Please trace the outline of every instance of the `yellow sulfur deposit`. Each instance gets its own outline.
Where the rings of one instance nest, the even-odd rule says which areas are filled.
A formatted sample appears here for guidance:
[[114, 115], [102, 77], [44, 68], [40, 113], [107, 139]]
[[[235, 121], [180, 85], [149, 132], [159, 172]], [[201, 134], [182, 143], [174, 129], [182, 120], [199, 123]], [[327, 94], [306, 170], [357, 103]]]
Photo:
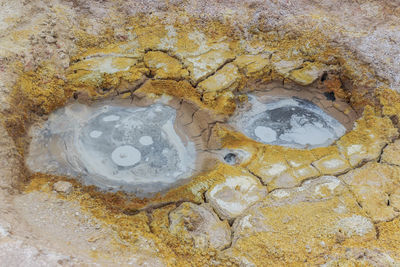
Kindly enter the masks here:
[[[9, 100], [10, 108], [4, 118], [7, 130], [19, 147], [22, 158], [26, 155], [29, 142], [27, 129], [32, 123], [43, 120], [53, 111], [69, 102], [76, 101], [89, 104], [102, 99], [141, 98], [161, 99], [167, 97], [188, 105], [193, 110], [192, 117], [204, 123], [208, 115], [214, 119], [213, 123], [199, 124], [199, 138], [206, 140], [205, 151], [210, 153], [218, 150], [241, 151], [250, 156], [237, 164], [228, 165], [215, 157], [201, 173], [197, 173], [187, 182], [154, 197], [141, 199], [126, 192], [101, 192], [90, 186], [81, 185], [76, 179], [39, 173], [27, 174], [21, 179], [21, 187], [25, 194], [37, 191], [51, 195], [53, 183], [62, 180], [73, 184], [73, 193], [57, 195], [63, 200], [78, 202], [83, 212], [101, 222], [103, 227], [111, 227], [113, 236], [103, 255], [111, 255], [113, 250], [145, 255], [143, 260], [153, 266], [224, 266], [309, 265], [323, 264], [330, 258], [332, 264], [350, 261], [339, 256], [346, 250], [363, 249], [368, 252], [378, 248], [393, 261], [400, 262], [400, 244], [398, 234], [400, 199], [399, 161], [393, 155], [399, 154], [398, 135], [399, 94], [388, 89], [376, 88], [361, 82], [366, 77], [374, 77], [370, 69], [338, 49], [329, 47], [322, 36], [313, 32], [305, 32], [295, 38], [257, 31], [249, 38], [232, 34], [230, 25], [217, 22], [201, 25], [192, 19], [185, 25], [164, 25], [150, 18], [132, 18], [123, 30], [128, 40], [117, 40], [106, 33], [101, 39], [78, 33], [80, 48], [66, 70], [53, 69], [50, 61], [35, 71], [21, 72]], [[230, 127], [226, 122], [239, 106], [247, 101], [245, 92], [258, 91], [266, 95], [273, 90], [307, 92], [309, 86], [320, 92], [308, 100], [318, 100], [322, 107], [335, 109], [353, 127], [331, 146], [311, 149], [299, 149], [259, 143]], [[348, 108], [324, 99], [324, 93], [331, 93], [348, 104]], [[342, 80], [352, 80], [351, 86], [343, 85]], [[94, 256], [100, 258], [104, 252], [100, 249]], [[197, 114], [197, 110], [203, 110], [209, 115]], [[358, 119], [351, 118], [350, 113], [359, 115]], [[353, 266], [359, 266], [356, 258]]]

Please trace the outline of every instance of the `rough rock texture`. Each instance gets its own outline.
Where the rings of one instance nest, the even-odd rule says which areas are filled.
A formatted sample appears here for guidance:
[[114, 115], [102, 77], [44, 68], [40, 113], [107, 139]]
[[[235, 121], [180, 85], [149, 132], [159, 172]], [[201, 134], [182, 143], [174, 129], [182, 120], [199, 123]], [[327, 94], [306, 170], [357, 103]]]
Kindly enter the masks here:
[[192, 81], [196, 83], [206, 78], [220, 67], [224, 65], [228, 60], [233, 60], [234, 56], [231, 52], [227, 51], [216, 50], [212, 50], [196, 57], [188, 58], [187, 59], [188, 70], [189, 70]]
[[[2, 19], [8, 19], [7, 23], [2, 24], [3, 37], [1, 43], [5, 56], [20, 52], [27, 54], [24, 50], [24, 44], [29, 44], [30, 40], [26, 38], [25, 42], [19, 42], [15, 44], [13, 38], [24, 39], [7, 34], [15, 29], [28, 35], [26, 31], [35, 24], [44, 23], [40, 37], [33, 36], [35, 46], [46, 46], [52, 49], [45, 57], [51, 57], [55, 51], [59, 59], [67, 53], [71, 46], [71, 33], [67, 31], [78, 21], [83, 14], [86, 18], [87, 32], [99, 33], [107, 25], [100, 23], [118, 8], [120, 14], [131, 16], [141, 12], [152, 12], [155, 17], [166, 16], [166, 21], [173, 21], [178, 18], [169, 13], [177, 7], [184, 10], [189, 14], [198, 14], [202, 19], [221, 18], [234, 22], [234, 27], [241, 27], [248, 35], [250, 30], [242, 25], [260, 25], [259, 29], [272, 29], [284, 32], [294, 32], [306, 29], [312, 29], [317, 27], [322, 31], [333, 41], [348, 47], [360, 57], [373, 66], [378, 74], [386, 78], [391, 82], [392, 88], [398, 88], [400, 80], [398, 74], [400, 70], [398, 55], [400, 55], [398, 45], [400, 37], [398, 31], [399, 19], [398, 15], [399, 5], [398, 1], [367, 1], [360, 4], [352, 1], [340, 1], [341, 10], [337, 10], [337, 4], [329, 1], [298, 1], [294, 2], [280, 1], [272, 1], [266, 2], [258, 0], [245, 2], [239, 1], [225, 1], [221, 2], [213, 1], [173, 1], [168, 5], [161, 1], [144, 1], [140, 2], [124, 1], [87, 3], [82, 1], [69, 2], [59, 1], [47, 5], [43, 2], [30, 2], [16, 1], [4, 3], [2, 10]], [[117, 27], [122, 23], [121, 19], [108, 22], [117, 28], [115, 36], [119, 38], [127, 38], [119, 32]], [[62, 46], [56, 50], [56, 44], [53, 40], [58, 41], [67, 47]], [[30, 57], [25, 57], [27, 62], [37, 55], [30, 53]], [[52, 11], [61, 9], [65, 12], [60, 14]], [[30, 24], [24, 24], [29, 17]], [[187, 19], [182, 15], [181, 20]]]
[[339, 174], [348, 171], [350, 168], [350, 166], [346, 160], [342, 157], [338, 155], [330, 155], [325, 157], [324, 157], [313, 163], [314, 166], [322, 173], [331, 175]]
[[195, 247], [205, 248], [209, 247], [217, 249], [224, 249], [231, 243], [231, 235], [230, 228], [227, 221], [221, 221], [208, 204], [204, 204], [199, 206], [189, 202], [185, 202], [169, 214], [170, 222], [171, 220], [170, 229], [170, 233], [177, 235], [184, 240], [192, 240]]
[[12, 138], [9, 136], [4, 127], [0, 126], [0, 166], [2, 177], [0, 180], [0, 187], [5, 188], [9, 187], [14, 184], [20, 174], [20, 170], [14, 167], [20, 164], [21, 159], [18, 154], [17, 150], [13, 144]]
[[227, 177], [225, 181], [213, 185], [206, 193], [206, 198], [207, 200], [221, 218], [231, 220], [242, 214], [245, 210], [253, 204], [261, 200], [266, 196], [267, 192], [266, 188], [262, 186], [259, 180], [252, 176], [248, 175], [246, 176]]
[[271, 54], [260, 54], [256, 55], [242, 55], [237, 57], [234, 62], [246, 75], [251, 75], [262, 74], [262, 72], [267, 72], [271, 69], [269, 67]]
[[323, 73], [326, 69], [326, 66], [322, 64], [317, 64], [309, 63], [304, 65], [301, 69], [296, 69], [291, 72], [289, 76], [290, 79], [302, 85], [307, 85], [311, 84], [320, 77], [321, 77]]
[[400, 140], [396, 140], [394, 143], [390, 144], [385, 148], [381, 157], [381, 162], [395, 165], [400, 166]]
[[203, 81], [198, 85], [201, 90], [205, 92], [216, 92], [228, 89], [232, 91], [237, 89], [238, 85], [239, 75], [237, 68], [234, 64], [230, 63], [225, 65], [222, 69], [218, 71], [212, 76]]
[[[366, 127], [369, 123], [367, 118], [358, 120], [354, 127], [353, 132], [343, 137], [337, 142], [339, 151], [347, 158], [351, 166], [356, 166], [363, 162], [377, 159], [381, 156], [382, 150], [386, 144], [398, 135], [398, 131], [389, 120], [387, 117], [382, 118], [378, 118], [374, 115], [370, 113], [369, 118], [376, 118], [375, 123], [380, 130], [374, 134]], [[357, 140], [355, 143], [353, 137], [357, 135]]]
[[351, 189], [355, 194], [359, 202], [368, 213], [371, 218], [376, 221], [385, 221], [393, 219], [399, 214], [400, 208], [400, 167], [376, 163], [369, 163], [360, 168], [352, 171], [340, 177], [345, 183], [349, 185]]
[[[267, 264], [294, 265], [350, 265], [397, 266], [400, 262], [398, 161], [396, 155], [399, 122], [399, 96], [390, 90], [400, 91], [400, 1], [261, 1], [197, 1], [193, 0], [153, 1], [63, 1], [16, 1], [0, 2], [0, 99], [2, 125], [0, 129], [0, 262], [11, 266], [76, 265], [194, 266], [221, 265], [263, 266]], [[198, 148], [213, 156], [207, 165], [212, 170], [195, 177], [184, 186], [153, 199], [139, 199], [122, 194], [100, 193], [71, 180], [75, 189], [69, 194], [55, 194], [52, 189], [55, 183], [66, 178], [26, 173], [23, 164], [24, 149], [29, 141], [24, 135], [31, 122], [45, 119], [50, 112], [73, 99], [86, 103], [108, 97], [140, 98], [144, 96], [175, 98], [186, 115], [181, 117], [195, 137], [208, 144]], [[330, 147], [310, 150], [297, 150], [259, 144], [225, 126], [227, 116], [233, 114], [237, 105], [246, 101], [241, 92], [254, 89], [274, 93], [273, 88], [283, 91], [296, 91], [327, 110], [335, 109], [348, 126], [348, 133]], [[231, 213], [234, 239], [230, 248], [230, 224], [221, 221], [206, 202], [213, 202], [210, 192], [230, 176], [236, 177], [249, 172], [255, 176], [269, 193], [247, 201], [241, 215]], [[239, 151], [247, 156], [228, 167], [221, 163], [227, 151]], [[187, 213], [175, 217], [191, 219], [171, 227], [170, 214], [186, 206]], [[325, 98], [324, 93], [350, 103], [350, 107]], [[214, 203], [214, 210], [222, 217], [222, 208]], [[344, 175], [337, 177], [319, 177], [331, 173]], [[316, 95], [304, 85], [320, 90]], [[238, 186], [234, 196], [244, 195]], [[207, 112], [216, 113], [213, 119], [206, 117]], [[354, 116], [362, 116], [353, 127]], [[201, 222], [199, 229], [195, 228], [198, 217]], [[180, 234], [171, 234], [178, 228]]]
[[58, 181], [53, 185], [53, 189], [58, 192], [68, 194], [72, 192], [73, 188], [72, 184], [68, 182], [64, 181]]
[[37, 267], [44, 266], [73, 266], [73, 264], [78, 264], [79, 262], [67, 256], [56, 254], [50, 251], [44, 250], [40, 250], [36, 247], [33, 247], [23, 243], [23, 241], [17, 240], [13, 240], [8, 238], [0, 239], [0, 257], [2, 260], [2, 264], [6, 266], [33, 266]]
[[151, 51], [146, 53], [144, 57], [144, 61], [145, 65], [149, 68], [156, 79], [179, 79], [188, 75], [188, 70], [184, 69], [181, 63], [176, 59], [162, 52], [158, 51]]
[[[292, 264], [298, 264], [319, 254], [328, 252], [338, 243], [343, 242], [347, 239], [353, 239], [362, 242], [376, 238], [376, 233], [373, 224], [364, 214], [342, 182], [335, 177], [325, 176], [320, 178], [305, 182], [301, 187], [290, 189], [279, 189], [272, 192], [259, 204], [250, 209], [248, 213], [236, 220], [233, 226], [234, 234], [233, 245], [229, 253], [238, 258], [244, 258], [258, 266], [261, 259], [267, 260], [272, 264], [278, 264], [279, 258], [283, 257]], [[246, 246], [250, 242], [254, 244], [251, 248]]]

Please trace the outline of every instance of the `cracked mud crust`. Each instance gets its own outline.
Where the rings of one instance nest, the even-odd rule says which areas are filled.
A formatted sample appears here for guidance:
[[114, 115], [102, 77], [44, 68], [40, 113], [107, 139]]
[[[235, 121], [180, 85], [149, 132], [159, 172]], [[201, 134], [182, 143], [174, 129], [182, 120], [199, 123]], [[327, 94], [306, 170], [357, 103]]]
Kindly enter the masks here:
[[[1, 114], [4, 125], [4, 141], [16, 144], [3, 155], [14, 159], [14, 169], [0, 190], [11, 190], [9, 198], [24, 220], [11, 230], [25, 235], [28, 227], [40, 245], [53, 244], [56, 250], [67, 257], [65, 263], [97, 262], [101, 264], [132, 264], [136, 266], [263, 266], [267, 264], [304, 265], [328, 264], [333, 266], [344, 264], [396, 265], [400, 263], [400, 247], [399, 226], [400, 196], [399, 133], [400, 95], [389, 88], [389, 82], [377, 75], [370, 65], [358, 59], [347, 49], [334, 46], [317, 30], [283, 34], [272, 30], [253, 29], [245, 34], [228, 21], [207, 20], [201, 21], [183, 14], [187, 19], [186, 23], [161, 23], [157, 17], [132, 16], [118, 29], [107, 28], [101, 33], [83, 31], [85, 20], [80, 27], [71, 26], [74, 49], [69, 50], [70, 61], [64, 67], [50, 58], [35, 66], [23, 66], [20, 59], [7, 66], [15, 73], [15, 82]], [[32, 172], [24, 164], [31, 140], [28, 132], [31, 126], [45, 121], [54, 110], [74, 102], [89, 105], [103, 101], [127, 101], [132, 105], [160, 101], [168, 102], [177, 112], [177, 118], [193, 140], [202, 162], [198, 172], [187, 182], [151, 197], [141, 198], [126, 192], [104, 192], [93, 186], [84, 186], [78, 177], [68, 177]], [[263, 96], [301, 97], [314, 103], [345, 126], [348, 131], [330, 146], [310, 149], [300, 149], [264, 144], [254, 141], [230, 125], [229, 119], [248, 102], [247, 93]], [[10, 238], [4, 222], [0, 219], [0, 240]], [[67, 243], [56, 233], [64, 229], [70, 236]], [[50, 43], [58, 36], [49, 33], [43, 39]], [[54, 219], [59, 213], [65, 217], [65, 225]], [[228, 153], [233, 153], [235, 161], [223, 160]], [[40, 229], [47, 223], [49, 230]]]

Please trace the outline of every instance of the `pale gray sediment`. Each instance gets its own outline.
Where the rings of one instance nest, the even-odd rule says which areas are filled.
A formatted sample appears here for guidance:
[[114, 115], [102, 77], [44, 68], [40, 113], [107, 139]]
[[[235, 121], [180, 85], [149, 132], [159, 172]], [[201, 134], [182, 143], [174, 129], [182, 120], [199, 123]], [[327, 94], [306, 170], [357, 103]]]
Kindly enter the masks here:
[[190, 177], [195, 167], [196, 156], [195, 145], [187, 137], [178, 135], [174, 128], [176, 117], [176, 110], [159, 102], [146, 107], [132, 106], [120, 106], [105, 102], [89, 106], [77, 103], [65, 106], [51, 114], [46, 122], [40, 125], [36, 125], [31, 131], [32, 140], [26, 161], [28, 166], [32, 171], [79, 177], [85, 184], [96, 185], [101, 189], [112, 190], [123, 190], [142, 195], [162, 191], [181, 180]]
[[246, 107], [238, 111], [235, 117], [230, 120], [232, 124], [249, 137], [261, 143], [287, 146], [297, 148], [310, 148], [328, 146], [343, 135], [346, 131], [346, 128], [334, 118], [329, 115], [311, 102], [299, 98], [273, 97], [267, 102], [261, 102], [255, 95], [248, 94], [250, 107]]

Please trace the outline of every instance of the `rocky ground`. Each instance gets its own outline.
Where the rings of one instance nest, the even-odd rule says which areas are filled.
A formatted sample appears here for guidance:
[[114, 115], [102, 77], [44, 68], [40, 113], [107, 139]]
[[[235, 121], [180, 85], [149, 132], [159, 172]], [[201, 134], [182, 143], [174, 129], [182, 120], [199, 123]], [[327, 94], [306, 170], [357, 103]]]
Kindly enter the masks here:
[[[0, 2], [0, 93], [2, 125], [0, 129], [0, 261], [8, 266], [132, 265], [137, 266], [266, 266], [270, 265], [395, 266], [400, 265], [400, 168], [398, 135], [400, 104], [400, 22], [400, 1], [394, 1], [232, 1], [4, 1]], [[166, 95], [176, 100], [193, 138], [198, 138], [202, 151], [218, 154], [201, 175], [196, 176], [188, 183], [151, 199], [138, 199], [123, 193], [101, 193], [70, 178], [30, 172], [23, 166], [29, 142], [27, 135], [30, 124], [42, 121], [55, 109], [71, 101], [84, 103], [113, 98], [157, 99]], [[276, 94], [276, 89], [291, 95], [301, 94], [338, 116], [347, 124], [357, 121], [342, 138], [329, 147], [303, 150], [261, 144], [251, 140], [228, 125], [229, 118], [240, 103], [246, 103], [245, 93], [254, 90]], [[240, 160], [231, 165], [214, 160], [227, 152], [235, 153]], [[333, 93], [341, 101], [335, 102], [319, 97], [317, 91]]]

